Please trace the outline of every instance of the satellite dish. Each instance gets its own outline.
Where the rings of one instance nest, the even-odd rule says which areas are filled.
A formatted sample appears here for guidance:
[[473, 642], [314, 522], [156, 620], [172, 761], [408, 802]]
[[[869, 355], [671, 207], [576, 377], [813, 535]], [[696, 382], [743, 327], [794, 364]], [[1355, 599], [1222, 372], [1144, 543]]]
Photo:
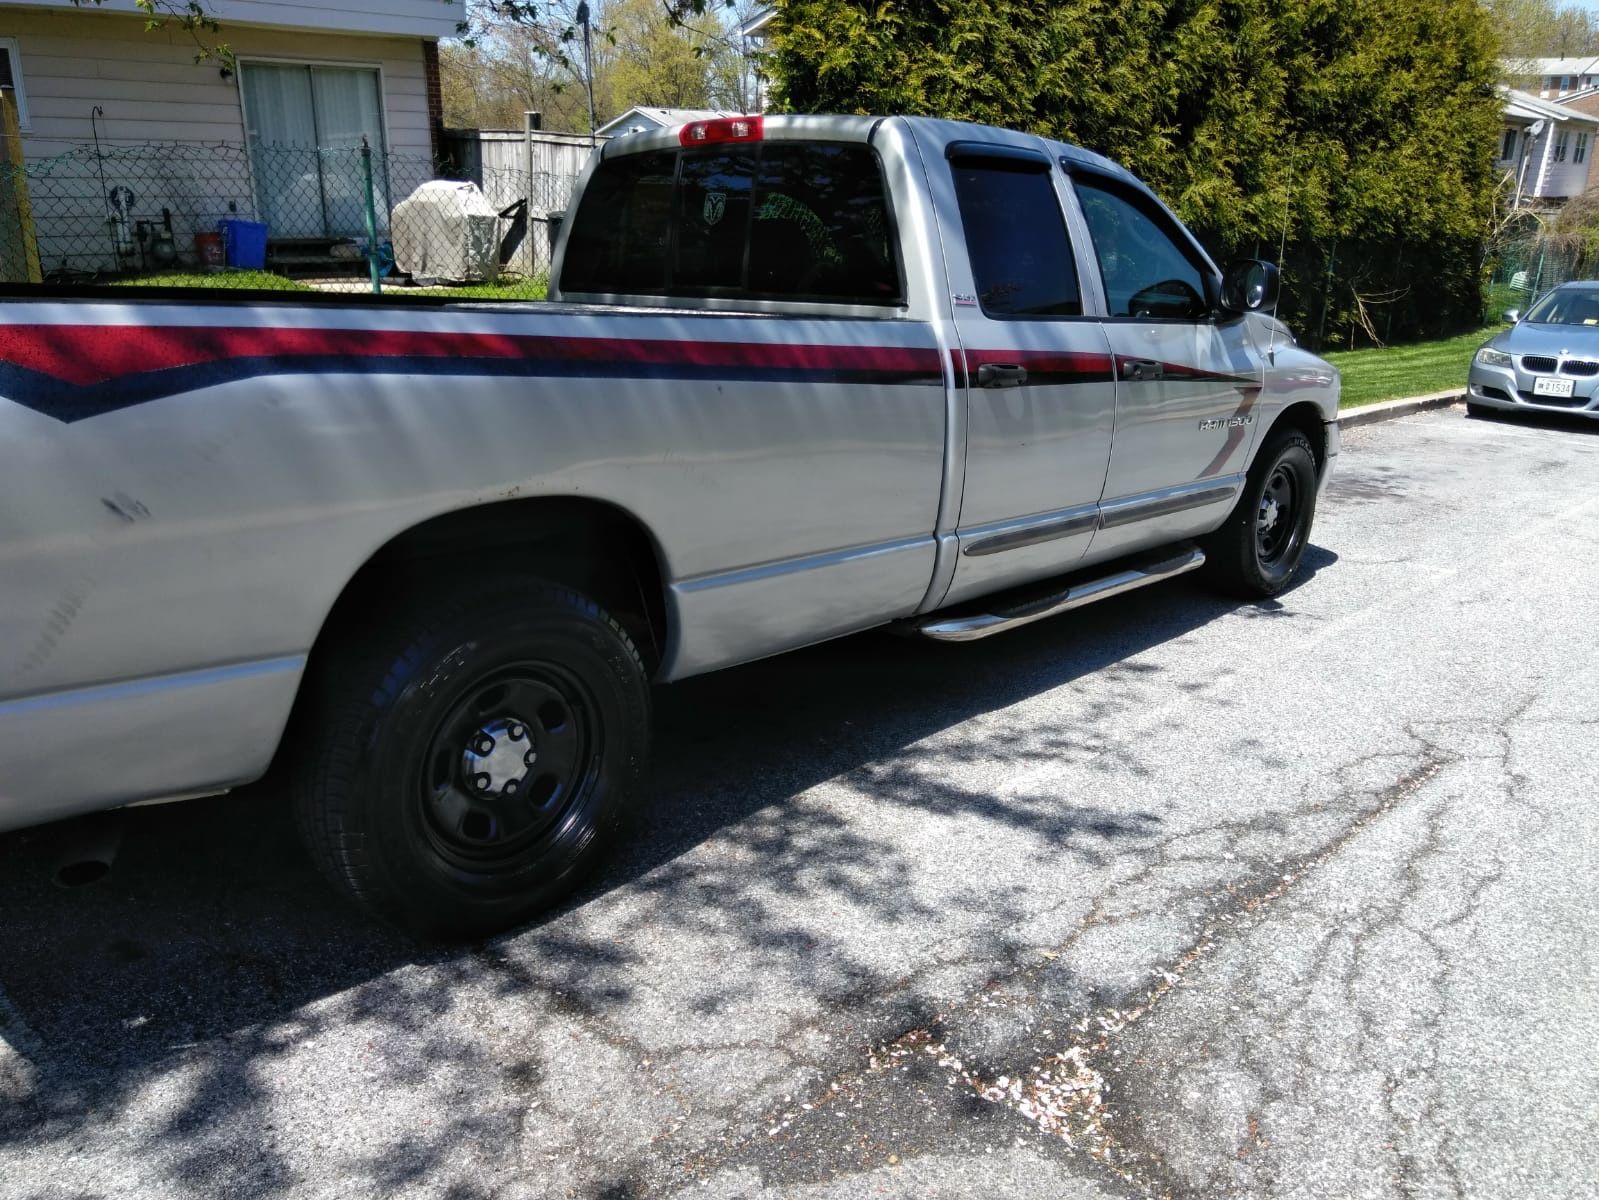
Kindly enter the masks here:
[[1546, 120], [1540, 119], [1530, 125], [1527, 130], [1527, 135], [1531, 138], [1536, 138], [1544, 132], [1547, 124]]

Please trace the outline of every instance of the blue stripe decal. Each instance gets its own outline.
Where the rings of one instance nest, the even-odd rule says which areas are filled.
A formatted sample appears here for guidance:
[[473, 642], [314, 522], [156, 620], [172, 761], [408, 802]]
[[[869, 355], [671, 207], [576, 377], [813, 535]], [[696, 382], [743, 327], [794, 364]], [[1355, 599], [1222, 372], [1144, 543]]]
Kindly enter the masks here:
[[788, 366], [705, 365], [693, 363], [598, 362], [569, 359], [461, 358], [341, 355], [322, 357], [239, 357], [118, 377], [101, 383], [78, 385], [17, 365], [0, 362], [0, 395], [61, 422], [71, 423], [194, 390], [254, 378], [274, 376], [306, 376], [305, 384], [319, 386], [338, 376], [381, 374], [430, 376], [648, 380], [838, 384], [865, 384], [881, 386], [942, 385], [938, 371]]

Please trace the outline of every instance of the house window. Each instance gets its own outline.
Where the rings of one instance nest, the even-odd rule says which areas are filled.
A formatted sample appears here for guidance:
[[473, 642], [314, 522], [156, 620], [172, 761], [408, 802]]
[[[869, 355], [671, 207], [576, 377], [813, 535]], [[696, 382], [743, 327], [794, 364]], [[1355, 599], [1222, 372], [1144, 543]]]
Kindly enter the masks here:
[[1558, 162], [1565, 162], [1567, 158], [1570, 136], [1568, 130], [1561, 130], [1557, 134], [1553, 150], [1553, 161]]
[[1516, 150], [1517, 130], [1512, 127], [1504, 131], [1500, 156], [1500, 161], [1507, 162], [1514, 159]]
[[388, 188], [381, 80], [378, 69], [370, 68], [246, 61], [239, 66], [248, 144], [261, 218], [269, 224], [275, 237], [316, 239], [365, 236], [365, 196], [360, 151], [364, 138], [374, 156], [374, 191], [379, 224], [386, 229]]
[[1572, 79], [1570, 76], [1562, 76], [1560, 82], [1560, 91], [1562, 95], [1570, 91]]
[[1573, 163], [1581, 163], [1585, 162], [1591, 134], [1587, 132], [1578, 132], [1572, 158]]
[[21, 68], [20, 52], [17, 40], [13, 38], [0, 38], [0, 86], [12, 87], [17, 108], [20, 128], [25, 131], [29, 129], [29, 120]]

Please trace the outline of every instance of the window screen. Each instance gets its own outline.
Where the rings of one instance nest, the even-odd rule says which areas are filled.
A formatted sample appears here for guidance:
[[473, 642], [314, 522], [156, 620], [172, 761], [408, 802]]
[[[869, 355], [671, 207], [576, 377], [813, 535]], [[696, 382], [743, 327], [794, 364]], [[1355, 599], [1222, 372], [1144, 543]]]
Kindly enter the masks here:
[[951, 167], [980, 304], [987, 315], [1006, 317], [1081, 315], [1080, 291], [1070, 243], [1048, 164], [1021, 160], [971, 158], [953, 160]]
[[801, 299], [897, 306], [903, 293], [881, 170], [876, 155], [867, 146], [808, 143], [759, 143], [626, 156], [600, 164], [579, 206], [565, 256], [561, 287], [570, 292]]
[[1075, 184], [1101, 270], [1111, 316], [1157, 319], [1197, 319], [1209, 313], [1204, 276], [1194, 261], [1181, 249], [1144, 208], [1115, 189], [1079, 176]]

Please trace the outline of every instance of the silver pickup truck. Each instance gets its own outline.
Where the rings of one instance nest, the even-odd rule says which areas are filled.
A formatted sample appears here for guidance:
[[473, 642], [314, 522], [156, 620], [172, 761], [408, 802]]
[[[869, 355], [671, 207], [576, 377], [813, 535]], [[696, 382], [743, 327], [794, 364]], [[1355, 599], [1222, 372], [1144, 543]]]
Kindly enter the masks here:
[[219, 793], [259, 778], [280, 759], [310, 852], [331, 880], [391, 919], [433, 935], [482, 932], [513, 923], [566, 894], [620, 831], [645, 785], [652, 681], [667, 682], [876, 626], [952, 642], [980, 638], [1200, 567], [1235, 595], [1269, 597], [1294, 581], [1338, 442], [1337, 375], [1275, 320], [1276, 268], [1250, 259], [1223, 272], [1150, 190], [1105, 157], [1035, 136], [932, 119], [772, 117], [710, 121], [613, 140], [591, 161], [556, 250], [549, 304], [287, 302], [261, 293], [149, 298], [124, 291], [0, 296], [0, 830], [149, 801]]

